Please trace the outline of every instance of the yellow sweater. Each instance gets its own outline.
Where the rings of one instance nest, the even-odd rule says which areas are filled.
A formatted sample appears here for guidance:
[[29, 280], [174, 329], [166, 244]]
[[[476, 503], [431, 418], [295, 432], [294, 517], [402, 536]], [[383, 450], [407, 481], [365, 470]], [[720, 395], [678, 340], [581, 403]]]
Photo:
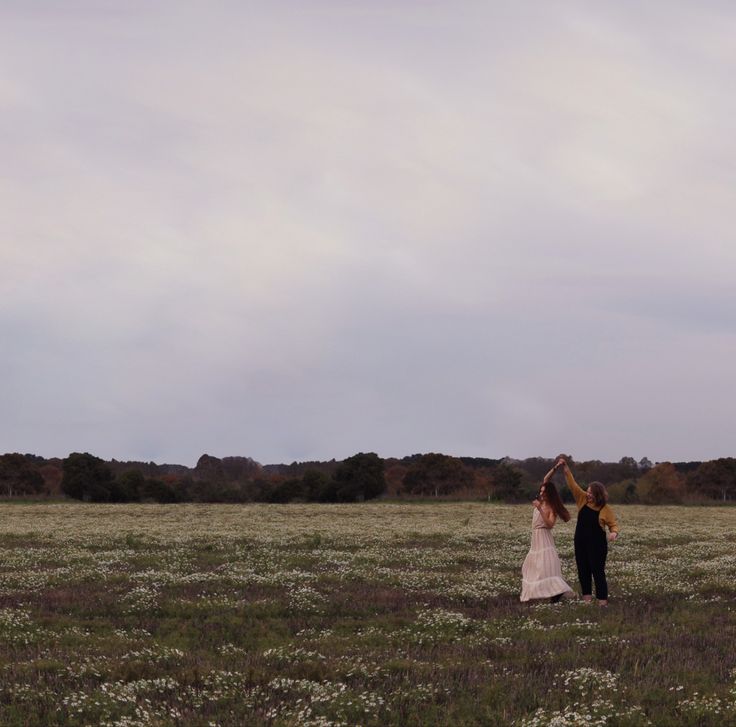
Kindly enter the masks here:
[[607, 525], [611, 532], [619, 532], [617, 521], [612, 508], [607, 504], [600, 507], [593, 503], [588, 503], [585, 491], [576, 482], [570, 470], [566, 468], [565, 473], [566, 482], [576, 502], [579, 511], [583, 506], [587, 505], [593, 510], [599, 512], [599, 523], [604, 532]]

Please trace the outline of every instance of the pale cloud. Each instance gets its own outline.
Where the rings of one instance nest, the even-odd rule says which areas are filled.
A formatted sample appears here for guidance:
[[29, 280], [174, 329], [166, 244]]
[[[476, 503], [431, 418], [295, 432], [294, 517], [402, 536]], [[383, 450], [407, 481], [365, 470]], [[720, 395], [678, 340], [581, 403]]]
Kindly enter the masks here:
[[5, 4], [0, 25], [0, 194], [1, 330], [12, 344], [3, 366], [4, 448], [58, 455], [85, 448], [104, 456], [193, 462], [201, 452], [249, 455], [264, 461], [340, 457], [371, 448], [386, 456], [433, 449], [459, 454], [526, 456], [568, 450], [579, 456], [687, 459], [730, 454], [724, 435], [733, 406], [726, 363], [736, 351], [729, 279], [736, 257], [732, 226], [735, 150], [730, 127], [735, 102], [728, 91], [736, 60], [728, 35], [736, 20], [729, 5], [582, 3], [530, 8], [506, 3], [323, 3], [309, 4], [176, 3], [111, 5], [79, 2], [60, 10], [53, 3]]

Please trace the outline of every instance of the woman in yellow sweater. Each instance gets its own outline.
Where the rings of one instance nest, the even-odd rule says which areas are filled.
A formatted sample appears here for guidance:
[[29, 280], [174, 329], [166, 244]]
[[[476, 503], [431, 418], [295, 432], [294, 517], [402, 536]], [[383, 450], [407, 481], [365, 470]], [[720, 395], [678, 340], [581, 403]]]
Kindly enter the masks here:
[[564, 458], [559, 458], [555, 467], [562, 466], [567, 484], [576, 502], [578, 509], [577, 523], [574, 538], [575, 557], [583, 599], [587, 601], [592, 601], [592, 581], [594, 581], [596, 598], [600, 606], [606, 606], [608, 602], [608, 590], [605, 569], [608, 547], [606, 536], [606, 526], [609, 531], [608, 540], [615, 541], [618, 536], [619, 528], [613, 511], [607, 503], [608, 496], [605, 486], [599, 482], [592, 482], [585, 491], [577, 484], [567, 463]]

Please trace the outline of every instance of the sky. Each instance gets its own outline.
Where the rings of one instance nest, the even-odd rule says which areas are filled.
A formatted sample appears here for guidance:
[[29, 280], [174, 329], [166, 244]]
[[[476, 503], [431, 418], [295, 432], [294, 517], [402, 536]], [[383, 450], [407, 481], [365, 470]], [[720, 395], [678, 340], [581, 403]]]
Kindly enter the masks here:
[[0, 17], [0, 449], [57, 457], [81, 450], [109, 459], [195, 464], [200, 455], [253, 457], [261, 464], [346, 457], [362, 450], [388, 457], [433, 451], [462, 456], [553, 457], [561, 451], [582, 459], [702, 460], [736, 455], [736, 308], [733, 283], [736, 266], [736, 94], [736, 9], [731, 2], [588, 0], [561, 2], [386, 0], [197, 1], [3, 0]]

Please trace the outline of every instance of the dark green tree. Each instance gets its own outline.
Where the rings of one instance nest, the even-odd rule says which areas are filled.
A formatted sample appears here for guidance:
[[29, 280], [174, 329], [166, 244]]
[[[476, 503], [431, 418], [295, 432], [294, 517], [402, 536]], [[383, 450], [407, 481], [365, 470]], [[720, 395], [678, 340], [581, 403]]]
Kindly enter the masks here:
[[44, 487], [44, 480], [36, 465], [25, 455], [18, 453], [8, 453], [0, 456], [0, 494], [12, 497], [17, 495], [34, 494], [42, 491]]
[[613, 503], [634, 504], [639, 502], [639, 496], [637, 490], [637, 481], [632, 478], [620, 481], [607, 486], [607, 490], [609, 495], [609, 501]]
[[736, 498], [736, 458], [720, 458], [715, 460], [704, 462], [693, 472], [688, 475], [687, 480], [688, 489], [698, 494], [708, 497], [725, 501]]
[[302, 478], [302, 491], [304, 499], [311, 502], [319, 500], [329, 483], [329, 476], [320, 470], [310, 469], [305, 472]]
[[403, 480], [404, 489], [411, 494], [440, 496], [449, 494], [472, 486], [474, 479], [472, 470], [464, 465], [460, 459], [448, 455], [437, 453], [428, 453], [421, 456], [409, 466]]
[[383, 460], [374, 453], [359, 453], [344, 460], [337, 468], [332, 479], [334, 500], [340, 502], [353, 502], [377, 498], [386, 491], [386, 484]]
[[119, 502], [135, 502], [140, 500], [145, 482], [144, 474], [139, 469], [133, 469], [121, 473], [112, 483], [110, 489], [110, 501]]
[[522, 473], [515, 467], [505, 462], [503, 462], [494, 469], [492, 473], [495, 497], [502, 500], [519, 501], [522, 497], [521, 485], [522, 481]]
[[65, 494], [76, 499], [95, 502], [104, 502], [110, 500], [113, 479], [112, 472], [103, 460], [88, 453], [72, 453], [62, 462], [62, 469], [63, 473], [61, 487]]
[[303, 484], [302, 479], [296, 478], [288, 478], [274, 485], [267, 495], [267, 502], [274, 503], [288, 503], [297, 500], [304, 500]]
[[319, 502], [339, 502], [338, 493], [338, 484], [333, 475], [324, 482], [322, 488], [319, 493], [318, 498]]
[[144, 501], [148, 500], [160, 503], [173, 503], [182, 501], [183, 494], [166, 475], [162, 478], [146, 478], [139, 490], [140, 495], [140, 499]]

